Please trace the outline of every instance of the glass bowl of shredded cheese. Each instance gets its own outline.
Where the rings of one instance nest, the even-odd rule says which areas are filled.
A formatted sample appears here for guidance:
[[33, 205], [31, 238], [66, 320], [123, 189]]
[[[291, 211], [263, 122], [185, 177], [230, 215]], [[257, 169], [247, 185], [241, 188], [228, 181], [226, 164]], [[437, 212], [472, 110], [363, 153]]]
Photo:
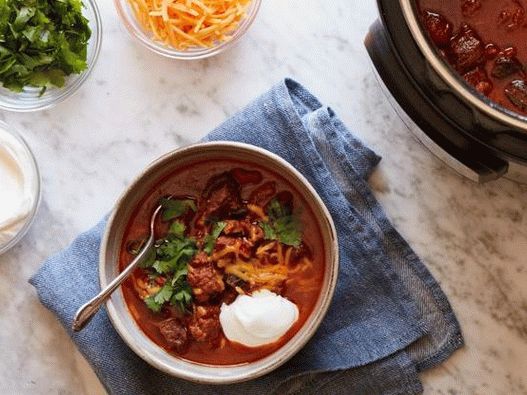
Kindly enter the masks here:
[[136, 39], [149, 49], [161, 55], [176, 59], [201, 59], [215, 55], [234, 45], [246, 32], [254, 20], [261, 4], [261, 0], [114, 0], [119, 15], [129, 33]]

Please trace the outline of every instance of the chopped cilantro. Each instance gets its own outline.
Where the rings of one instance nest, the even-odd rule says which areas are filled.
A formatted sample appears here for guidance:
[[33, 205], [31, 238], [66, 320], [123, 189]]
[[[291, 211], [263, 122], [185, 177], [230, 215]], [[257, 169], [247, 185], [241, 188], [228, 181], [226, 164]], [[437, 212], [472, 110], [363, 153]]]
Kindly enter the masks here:
[[157, 293], [154, 297], [154, 300], [156, 303], [161, 305], [170, 300], [174, 291], [174, 290], [171, 284], [165, 284]]
[[162, 304], [157, 303], [154, 296], [150, 296], [146, 298], [145, 297], [144, 301], [147, 307], [154, 312], [159, 313], [162, 307]]
[[187, 264], [197, 252], [196, 242], [192, 239], [185, 236], [185, 226], [182, 222], [174, 221], [170, 226], [169, 231], [166, 238], [157, 242], [154, 253], [154, 258], [145, 265], [143, 267], [147, 272], [149, 278], [163, 277], [166, 281], [163, 286], [155, 295], [145, 298], [145, 303], [153, 312], [159, 312], [165, 303], [169, 303], [185, 311], [187, 306], [192, 300], [192, 294], [186, 278], [188, 271]]
[[192, 302], [192, 292], [190, 287], [186, 282], [184, 286], [180, 287], [178, 291], [174, 293], [170, 300], [170, 304], [177, 307], [182, 311], [186, 310], [188, 305]]
[[175, 286], [183, 280], [181, 279], [185, 279], [185, 278], [188, 273], [188, 269], [186, 265], [185, 267], [182, 267], [175, 272], [171, 281], [172, 286]]
[[276, 232], [274, 230], [270, 223], [266, 222], [261, 222], [260, 225], [261, 227], [264, 231], [264, 235], [265, 239], [270, 240], [276, 240], [277, 238]]
[[40, 87], [42, 94], [48, 86], [63, 87], [66, 75], [82, 73], [87, 67], [87, 47], [91, 34], [88, 21], [82, 14], [82, 0], [0, 0], [0, 81], [4, 87], [13, 91], [20, 92], [26, 86]]
[[178, 307], [181, 311], [185, 311], [187, 307], [192, 301], [192, 291], [186, 280], [187, 270], [186, 266], [181, 268], [175, 273], [172, 275], [172, 279], [166, 282], [160, 290], [155, 295], [147, 297], [144, 301], [148, 308], [155, 312], [159, 312], [164, 304], [168, 302], [172, 305]]
[[186, 213], [190, 209], [195, 212], [197, 211], [196, 205], [194, 201], [190, 199], [177, 200], [171, 199], [162, 199], [161, 204], [163, 207], [162, 219], [166, 222], [179, 217]]
[[284, 244], [297, 247], [301, 244], [302, 240], [301, 223], [298, 217], [294, 215], [285, 207], [283, 207], [277, 199], [273, 199], [269, 204], [267, 211], [269, 217], [269, 221], [260, 223], [260, 225], [264, 231], [265, 238], [269, 240], [277, 240]]
[[164, 240], [163, 244], [157, 247], [157, 259], [153, 262], [152, 266], [159, 274], [164, 274], [178, 271], [181, 267], [185, 266], [195, 254], [197, 250], [195, 242], [190, 239], [181, 239], [177, 238], [170, 240]]
[[156, 259], [156, 254], [154, 250], [151, 250], [148, 254], [148, 256], [141, 262], [139, 266], [142, 268], [147, 268], [152, 266]]
[[185, 235], [184, 234], [186, 228], [185, 224], [179, 221], [176, 221], [172, 223], [169, 230], [169, 234], [173, 235], [177, 237], [181, 238]]
[[216, 222], [213, 226], [210, 234], [205, 237], [204, 240], [204, 244], [203, 251], [209, 255], [211, 254], [214, 248], [217, 239], [227, 224], [225, 223], [227, 222]]

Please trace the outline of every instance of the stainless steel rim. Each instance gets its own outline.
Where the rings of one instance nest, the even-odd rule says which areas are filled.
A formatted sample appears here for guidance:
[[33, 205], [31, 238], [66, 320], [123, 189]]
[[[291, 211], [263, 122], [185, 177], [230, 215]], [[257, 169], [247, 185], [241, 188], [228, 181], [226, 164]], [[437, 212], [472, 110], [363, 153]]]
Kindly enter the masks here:
[[[225, 150], [234, 148], [264, 157], [277, 163], [285, 169], [302, 184], [309, 192], [319, 210], [323, 212], [325, 221], [328, 228], [331, 245], [325, 246], [330, 250], [331, 261], [325, 264], [331, 265], [327, 282], [327, 292], [320, 296], [321, 302], [318, 308], [294, 337], [279, 350], [265, 358], [266, 362], [260, 367], [251, 371], [245, 371], [238, 374], [227, 374], [228, 370], [251, 364], [213, 367], [222, 374], [214, 375], [186, 371], [184, 367], [171, 364], [158, 360], [154, 354], [140, 347], [127, 330], [123, 320], [112, 300], [108, 300], [106, 306], [110, 320], [121, 337], [133, 351], [151, 365], [168, 374], [188, 380], [200, 383], [221, 384], [230, 384], [250, 380], [264, 375], [274, 370], [292, 358], [310, 339], [314, 334], [324, 318], [332, 300], [338, 275], [339, 261], [337, 233], [331, 216], [325, 205], [315, 190], [305, 178], [290, 164], [280, 157], [264, 149], [247, 144], [224, 141], [195, 144], [169, 152], [153, 162], [134, 180], [118, 200], [108, 222], [103, 238], [100, 251], [99, 274], [101, 288], [107, 286], [107, 267], [106, 256], [113, 226], [120, 207], [125, 202], [130, 191], [150, 170], [171, 159], [174, 155], [187, 154], [205, 149], [216, 150]], [[135, 322], [131, 316], [127, 318]], [[200, 365], [193, 363], [194, 366]]]
[[466, 101], [481, 111], [491, 116], [497, 120], [513, 127], [527, 131], [527, 116], [523, 116], [500, 106], [489, 99], [472, 91], [452, 71], [443, 60], [438, 57], [436, 51], [430, 44], [422, 29], [414, 8], [415, 0], [399, 0], [407, 24], [415, 40], [421, 51], [429, 63], [445, 82], [455, 90]]

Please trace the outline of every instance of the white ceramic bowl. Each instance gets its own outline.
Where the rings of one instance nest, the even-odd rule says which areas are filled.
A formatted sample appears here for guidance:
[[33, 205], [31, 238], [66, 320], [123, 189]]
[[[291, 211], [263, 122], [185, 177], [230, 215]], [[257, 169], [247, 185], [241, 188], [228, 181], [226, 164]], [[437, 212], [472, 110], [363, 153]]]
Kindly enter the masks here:
[[278, 350], [264, 358], [250, 363], [228, 366], [217, 366], [193, 363], [169, 354], [146, 336], [136, 323], [128, 309], [121, 290], [116, 291], [106, 305], [109, 316], [114, 327], [131, 349], [147, 362], [160, 370], [177, 377], [201, 383], [223, 384], [239, 382], [259, 377], [279, 367], [299, 351], [314, 334], [325, 315], [333, 295], [338, 273], [338, 244], [335, 228], [329, 212], [315, 190], [297, 170], [283, 159], [263, 149], [246, 144], [229, 142], [214, 142], [193, 145], [170, 152], [152, 163], [132, 184], [118, 201], [108, 223], [102, 242], [100, 257], [100, 286], [105, 287], [118, 273], [118, 260], [124, 231], [133, 211], [140, 201], [156, 184], [160, 179], [176, 170], [205, 159], [210, 160], [215, 158], [230, 159], [251, 163], [284, 176], [305, 199], [317, 219], [324, 243], [326, 270], [319, 298], [311, 315], [294, 337]]

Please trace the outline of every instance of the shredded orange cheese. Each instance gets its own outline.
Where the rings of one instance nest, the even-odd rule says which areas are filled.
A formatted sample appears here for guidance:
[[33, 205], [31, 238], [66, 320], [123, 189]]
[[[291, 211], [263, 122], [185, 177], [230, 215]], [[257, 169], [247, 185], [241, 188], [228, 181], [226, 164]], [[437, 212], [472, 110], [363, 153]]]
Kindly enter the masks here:
[[247, 209], [256, 215], [261, 219], [265, 221], [269, 220], [268, 219], [268, 217], [265, 213], [262, 207], [252, 204], [247, 204]]
[[180, 50], [185, 50], [192, 47], [212, 47], [221, 42], [227, 41], [232, 37], [232, 33], [236, 30], [241, 20], [246, 17], [246, 10], [252, 0], [128, 0], [133, 11], [138, 21], [146, 31], [150, 32], [156, 40]]
[[258, 285], [263, 287], [272, 289], [287, 279], [288, 268], [283, 265], [268, 265], [260, 266], [258, 261], [246, 262], [238, 260], [236, 262], [226, 267], [225, 272], [229, 274], [232, 274], [245, 281], [251, 284]]

